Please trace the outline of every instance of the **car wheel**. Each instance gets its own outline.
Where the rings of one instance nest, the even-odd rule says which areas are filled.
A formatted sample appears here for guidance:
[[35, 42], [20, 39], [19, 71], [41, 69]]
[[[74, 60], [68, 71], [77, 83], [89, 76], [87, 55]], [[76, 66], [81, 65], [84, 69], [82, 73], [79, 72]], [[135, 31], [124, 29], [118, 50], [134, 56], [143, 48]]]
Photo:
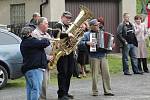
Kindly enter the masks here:
[[8, 78], [8, 74], [6, 70], [3, 66], [0, 65], [0, 90], [2, 88], [6, 85]]

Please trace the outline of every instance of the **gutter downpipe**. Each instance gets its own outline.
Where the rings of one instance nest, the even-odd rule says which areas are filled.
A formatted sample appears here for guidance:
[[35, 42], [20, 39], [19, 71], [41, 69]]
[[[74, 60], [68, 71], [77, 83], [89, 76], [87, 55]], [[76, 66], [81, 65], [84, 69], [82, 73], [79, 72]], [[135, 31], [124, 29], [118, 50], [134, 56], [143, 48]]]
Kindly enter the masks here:
[[41, 18], [43, 15], [42, 7], [47, 4], [48, 4], [48, 0], [47, 0], [41, 4], [40, 7], [40, 12]]

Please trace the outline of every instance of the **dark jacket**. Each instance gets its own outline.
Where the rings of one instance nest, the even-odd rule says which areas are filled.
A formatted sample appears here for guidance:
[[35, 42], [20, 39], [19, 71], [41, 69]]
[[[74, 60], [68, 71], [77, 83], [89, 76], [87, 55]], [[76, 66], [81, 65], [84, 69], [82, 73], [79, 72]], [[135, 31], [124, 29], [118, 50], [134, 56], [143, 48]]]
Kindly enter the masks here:
[[29, 23], [26, 24], [26, 26], [28, 26], [32, 28], [32, 30], [35, 30], [37, 26], [37, 24], [36, 20], [32, 19], [31, 19]]
[[[54, 25], [54, 29], [57, 29], [55, 28], [61, 29], [60, 38], [61, 39], [66, 38], [64, 37], [69, 37], [67, 36], [69, 35], [64, 32], [68, 29], [69, 26], [63, 24], [59, 22]], [[53, 35], [55, 39], [57, 36], [59, 31], [53, 31]], [[63, 31], [63, 27], [67, 29]]]
[[81, 43], [82, 42], [81, 40], [77, 46], [78, 50], [78, 52], [83, 52], [88, 53], [88, 49], [87, 46]]
[[24, 75], [27, 71], [29, 71], [30, 70], [39, 68], [46, 69], [47, 65], [47, 60], [46, 55], [44, 49], [45, 48], [50, 45], [50, 42], [46, 39], [39, 40], [33, 37], [24, 37], [21, 43], [20, 47], [21, 53], [23, 57], [23, 62], [22, 71]]
[[[124, 22], [120, 24], [119, 25], [117, 29], [117, 38], [119, 39], [120, 43], [120, 47], [122, 47], [126, 46], [127, 41], [126, 38], [127, 36], [128, 38], [127, 33], [127, 27], [125, 23]], [[137, 39], [135, 35], [135, 31], [134, 27], [132, 23], [130, 23], [132, 27], [133, 31], [133, 38], [134, 38], [133, 43], [137, 48], [138, 46], [138, 44]]]

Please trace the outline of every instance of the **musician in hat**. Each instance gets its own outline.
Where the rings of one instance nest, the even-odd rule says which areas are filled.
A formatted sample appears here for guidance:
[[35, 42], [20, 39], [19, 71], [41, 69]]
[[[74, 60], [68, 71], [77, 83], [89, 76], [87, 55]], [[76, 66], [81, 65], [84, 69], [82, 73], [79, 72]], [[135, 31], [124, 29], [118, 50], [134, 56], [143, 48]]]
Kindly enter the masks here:
[[[57, 63], [58, 77], [57, 75], [58, 81], [58, 90], [57, 92], [58, 96], [58, 100], [67, 100], [75, 98], [72, 96], [74, 95], [69, 94], [70, 82], [73, 72], [74, 66], [75, 61], [73, 52], [68, 55], [62, 56], [61, 56], [58, 61]], [[66, 11], [64, 12], [63, 13], [59, 22], [55, 24], [54, 28], [59, 28], [61, 31], [60, 38], [62, 39], [68, 37], [73, 37], [73, 34], [69, 33], [66, 33], [66, 31], [69, 27], [72, 17], [72, 14], [70, 12]], [[55, 39], [57, 37], [58, 33], [56, 30], [53, 35], [54, 35]]]

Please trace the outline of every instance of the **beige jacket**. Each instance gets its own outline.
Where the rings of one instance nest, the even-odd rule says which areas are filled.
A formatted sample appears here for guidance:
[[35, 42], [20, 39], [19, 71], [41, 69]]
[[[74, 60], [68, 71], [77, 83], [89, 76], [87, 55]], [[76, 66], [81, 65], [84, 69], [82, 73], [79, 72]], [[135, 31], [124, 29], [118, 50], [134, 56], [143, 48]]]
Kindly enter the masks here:
[[[34, 37], [40, 40], [43, 38], [46, 38], [50, 40], [53, 38], [46, 32], [44, 33], [40, 31], [38, 27], [32, 32], [31, 36], [32, 34], [32, 37]], [[46, 49], [45, 47], [45, 51], [47, 58], [47, 60], [50, 60], [50, 54], [52, 50], [52, 45], [49, 45]]]

